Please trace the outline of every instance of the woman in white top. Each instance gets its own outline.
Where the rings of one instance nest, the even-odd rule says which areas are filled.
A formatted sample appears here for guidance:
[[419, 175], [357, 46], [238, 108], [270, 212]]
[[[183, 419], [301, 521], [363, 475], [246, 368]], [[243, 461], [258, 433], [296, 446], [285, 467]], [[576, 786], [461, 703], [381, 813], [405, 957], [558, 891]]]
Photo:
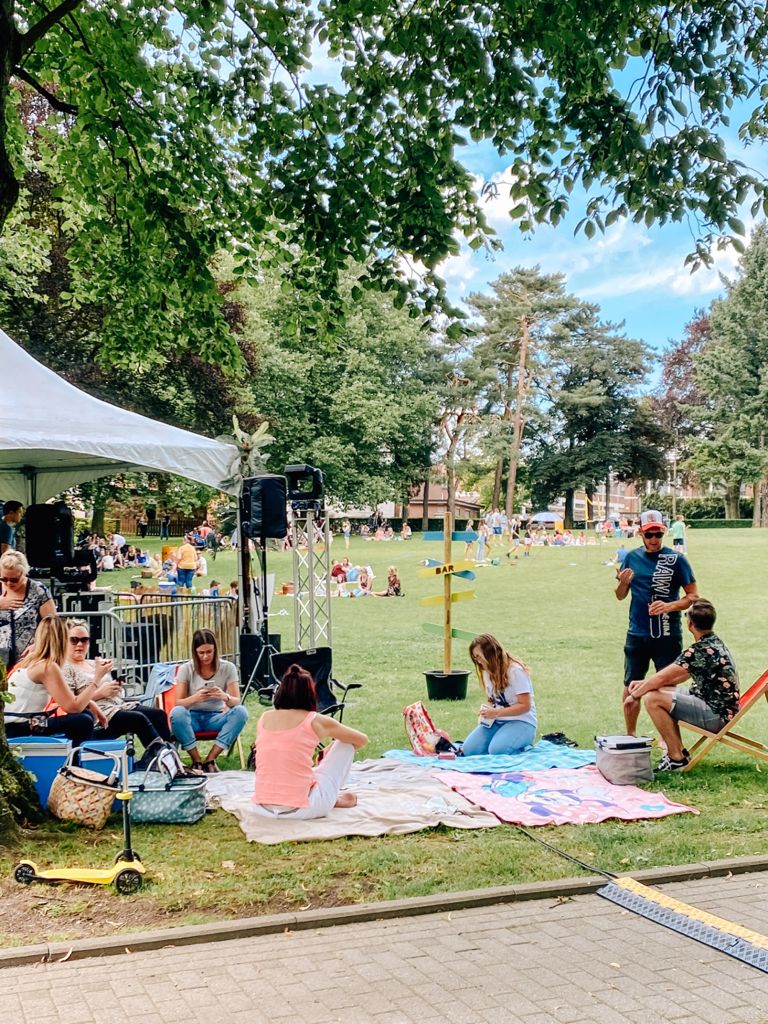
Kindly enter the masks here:
[[503, 648], [497, 639], [488, 633], [476, 636], [470, 645], [469, 653], [477, 671], [479, 681], [487, 699], [480, 707], [479, 724], [467, 737], [462, 746], [464, 756], [484, 754], [510, 754], [519, 752], [532, 744], [536, 734], [537, 720], [532, 684], [527, 667]]
[[[97, 691], [105, 689], [104, 677], [108, 672], [106, 665], [97, 666], [92, 681], [76, 695], [66, 683], [62, 671], [66, 658], [68, 632], [65, 623], [56, 616], [48, 616], [42, 620], [37, 628], [31, 650], [8, 678], [8, 690], [13, 699], [10, 704], [5, 704], [5, 726], [8, 737], [64, 734], [77, 747], [92, 737], [95, 721], [105, 726], [107, 720], [93, 702]], [[43, 711], [51, 699], [66, 713], [56, 717], [47, 717]], [[116, 682], [110, 685], [116, 694], [119, 688]]]
[[[171, 712], [170, 721], [172, 731], [182, 748], [190, 754], [193, 766], [209, 773], [218, 772], [216, 761], [219, 755], [231, 747], [247, 722], [248, 712], [241, 702], [237, 668], [231, 663], [219, 658], [215, 633], [207, 629], [198, 629], [192, 636], [192, 659], [181, 666], [176, 677], [176, 705]], [[217, 735], [205, 761], [200, 758], [195, 733], [214, 731]]]

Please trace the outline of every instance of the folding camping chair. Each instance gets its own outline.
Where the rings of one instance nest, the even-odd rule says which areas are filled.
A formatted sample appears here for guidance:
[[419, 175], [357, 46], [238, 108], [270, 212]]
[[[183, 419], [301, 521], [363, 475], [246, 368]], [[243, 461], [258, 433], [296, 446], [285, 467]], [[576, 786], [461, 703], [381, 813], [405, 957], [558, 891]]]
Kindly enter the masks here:
[[768, 670], [766, 670], [746, 692], [741, 695], [739, 702], [739, 712], [717, 733], [712, 733], [689, 723], [679, 722], [680, 727], [699, 734], [699, 739], [691, 746], [689, 763], [682, 771], [687, 771], [694, 767], [712, 748], [715, 744], [720, 743], [768, 762], [768, 746], [758, 741], [743, 736], [733, 731], [735, 726], [761, 697], [768, 699]]
[[258, 695], [261, 703], [270, 705], [280, 680], [290, 665], [297, 664], [311, 674], [315, 682], [319, 713], [337, 717], [341, 723], [346, 704], [348, 691], [361, 688], [362, 684], [356, 683], [343, 684], [332, 676], [332, 650], [329, 646], [293, 652], [275, 653], [270, 656], [270, 670], [272, 681], [269, 686], [258, 689]]

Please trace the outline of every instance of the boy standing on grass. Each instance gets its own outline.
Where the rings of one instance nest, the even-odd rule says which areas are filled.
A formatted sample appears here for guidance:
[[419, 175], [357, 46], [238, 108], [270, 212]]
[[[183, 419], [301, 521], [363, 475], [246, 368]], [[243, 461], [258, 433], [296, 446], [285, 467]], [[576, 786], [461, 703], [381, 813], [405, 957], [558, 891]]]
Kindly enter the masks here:
[[[712, 629], [716, 620], [716, 610], [709, 601], [697, 598], [687, 611], [687, 626], [695, 641], [673, 663], [644, 680], [633, 681], [629, 685], [625, 702], [638, 706], [642, 700], [666, 748], [666, 754], [656, 768], [661, 771], [681, 770], [689, 764], [689, 756], [683, 745], [678, 722], [684, 722], [717, 734], [739, 711], [739, 679], [731, 653]], [[677, 684], [689, 678], [693, 681], [689, 690], [676, 689]]]
[[618, 600], [624, 600], [630, 594], [629, 624], [624, 649], [624, 692], [622, 703], [627, 735], [635, 736], [640, 707], [639, 701], [626, 701], [626, 689], [632, 682], [644, 679], [652, 661], [657, 672], [674, 662], [682, 650], [681, 611], [687, 610], [698, 596], [694, 574], [685, 556], [663, 545], [665, 528], [660, 511], [650, 510], [641, 514], [640, 531], [643, 546], [630, 551], [619, 567], [615, 594]]

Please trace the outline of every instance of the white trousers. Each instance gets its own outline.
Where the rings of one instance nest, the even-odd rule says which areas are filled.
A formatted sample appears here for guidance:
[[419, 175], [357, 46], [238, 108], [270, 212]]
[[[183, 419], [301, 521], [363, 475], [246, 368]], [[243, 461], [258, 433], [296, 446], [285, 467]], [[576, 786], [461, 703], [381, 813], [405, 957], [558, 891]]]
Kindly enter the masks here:
[[318, 765], [312, 769], [316, 784], [310, 790], [308, 807], [299, 808], [283, 808], [253, 803], [254, 812], [265, 817], [274, 818], [286, 818], [304, 820], [326, 816], [334, 806], [340, 791], [347, 780], [354, 757], [355, 751], [353, 745], [334, 740], [330, 747]]

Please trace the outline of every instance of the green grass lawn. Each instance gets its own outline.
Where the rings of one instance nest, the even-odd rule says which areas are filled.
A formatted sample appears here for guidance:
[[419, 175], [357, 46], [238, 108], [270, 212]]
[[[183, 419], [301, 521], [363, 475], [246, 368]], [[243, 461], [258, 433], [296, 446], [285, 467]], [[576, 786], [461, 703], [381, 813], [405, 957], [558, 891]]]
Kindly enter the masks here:
[[[450, 891], [570, 875], [575, 868], [508, 827], [472, 832], [440, 829], [407, 836], [261, 847], [245, 842], [234, 817], [218, 811], [193, 827], [138, 826], [136, 843], [151, 873], [147, 888], [129, 902], [84, 888], [52, 898], [54, 911], [42, 909], [29, 891], [5, 881], [1, 893], [23, 902], [28, 914], [16, 928], [0, 925], [0, 944], [165, 924]], [[478, 632], [493, 632], [532, 669], [541, 732], [562, 731], [589, 747], [595, 734], [623, 732], [620, 702], [624, 638], [628, 606], [613, 597], [614, 569], [605, 563], [617, 546], [615, 540], [602, 547], [534, 549], [533, 557], [495, 566], [480, 567], [475, 584], [457, 580], [456, 589], [474, 587], [477, 599], [454, 605], [454, 625]], [[333, 600], [334, 673], [339, 679], [363, 683], [344, 719], [371, 737], [363, 756], [377, 756], [389, 748], [406, 746], [401, 709], [426, 694], [423, 670], [441, 668], [442, 642], [421, 629], [423, 621], [440, 621], [440, 609], [420, 607], [419, 598], [440, 592], [441, 581], [418, 579], [419, 561], [442, 554], [442, 545], [414, 541], [381, 543], [352, 540], [351, 560], [374, 566], [376, 587], [383, 584], [389, 563], [398, 566], [406, 595], [400, 599]], [[691, 773], [662, 778], [652, 787], [698, 808], [701, 813], [646, 822], [541, 828], [540, 835], [564, 850], [608, 870], [625, 870], [763, 852], [767, 767], [736, 753], [716, 752]], [[744, 688], [766, 667], [768, 531], [689, 531], [689, 555], [702, 593], [719, 609], [717, 630], [733, 651]], [[45, 863], [108, 863], [121, 844], [115, 826], [95, 835], [53, 824], [24, 839], [17, 853]], [[460, 739], [473, 727], [481, 697], [471, 675], [467, 700], [429, 704], [436, 724]], [[281, 633], [283, 651], [293, 648], [292, 598], [274, 598], [270, 631]], [[745, 732], [768, 742], [768, 707], [759, 706], [745, 722]], [[221, 553], [208, 574], [226, 584], [235, 576], [233, 553]], [[278, 583], [292, 579], [290, 553], [268, 556]], [[454, 642], [454, 667], [471, 667], [464, 643]], [[127, 588], [130, 570], [104, 576], [108, 585]], [[249, 701], [252, 716], [245, 738], [251, 738], [260, 706]], [[0, 863], [7, 876], [14, 859], [7, 855]], [[334, 556], [343, 555], [343, 541], [335, 540]]]

